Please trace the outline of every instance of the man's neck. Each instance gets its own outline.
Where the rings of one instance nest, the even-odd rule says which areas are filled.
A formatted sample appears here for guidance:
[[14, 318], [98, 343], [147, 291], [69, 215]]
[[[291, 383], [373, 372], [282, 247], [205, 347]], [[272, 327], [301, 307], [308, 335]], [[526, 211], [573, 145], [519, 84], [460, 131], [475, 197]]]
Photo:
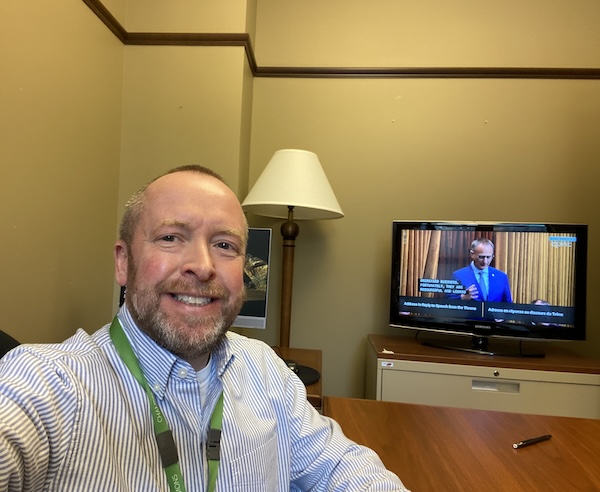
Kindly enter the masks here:
[[206, 353], [201, 355], [201, 356], [191, 359], [187, 360], [187, 362], [191, 365], [193, 369], [197, 372], [206, 367], [210, 358], [210, 353]]

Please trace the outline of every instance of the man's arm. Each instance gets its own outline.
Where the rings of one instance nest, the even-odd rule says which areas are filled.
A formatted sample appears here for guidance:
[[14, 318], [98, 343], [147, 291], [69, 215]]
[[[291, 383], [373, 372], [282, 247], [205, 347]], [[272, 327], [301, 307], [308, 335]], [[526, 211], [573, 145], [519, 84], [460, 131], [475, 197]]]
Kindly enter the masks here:
[[293, 433], [292, 452], [292, 481], [297, 490], [316, 491], [403, 491], [407, 491], [399, 478], [394, 474], [387, 470], [375, 452], [348, 439], [337, 422], [321, 415], [307, 402], [295, 397], [295, 405], [291, 413], [293, 421], [291, 427]]
[[505, 282], [504, 297], [504, 302], [511, 303], [513, 302], [508, 275], [504, 273]]
[[306, 443], [306, 447], [302, 452], [308, 451], [312, 454], [310, 448], [321, 449], [320, 453], [294, 482], [301, 490], [332, 491], [408, 491], [398, 477], [386, 469], [376, 453], [370, 449], [350, 441], [343, 433], [337, 422], [322, 416], [323, 421], [317, 431], [319, 442]]
[[66, 428], [71, 422], [75, 409], [75, 400], [68, 395], [72, 392], [65, 388], [64, 379], [41, 362], [40, 358], [26, 350], [16, 349], [20, 354], [11, 353], [0, 362], [0, 492], [9, 491], [26, 491], [43, 490], [51, 467], [55, 469], [59, 464], [56, 460], [57, 453], [64, 443], [64, 439], [71, 435]]
[[453, 272], [453, 278], [463, 286], [465, 290], [463, 294], [450, 294], [449, 298], [465, 300], [479, 300], [479, 292], [477, 286], [475, 277], [472, 271], [471, 267], [466, 267]]
[[47, 470], [49, 452], [48, 443], [39, 434], [34, 423], [17, 404], [8, 401], [0, 394], [0, 491], [15, 491], [42, 490]]

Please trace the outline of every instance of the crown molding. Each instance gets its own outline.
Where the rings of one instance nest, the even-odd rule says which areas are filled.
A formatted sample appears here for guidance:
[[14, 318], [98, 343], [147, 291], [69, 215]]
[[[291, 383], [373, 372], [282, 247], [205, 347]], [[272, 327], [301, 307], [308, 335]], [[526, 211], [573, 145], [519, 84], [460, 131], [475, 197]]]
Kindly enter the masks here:
[[128, 34], [122, 26], [104, 5], [101, 1], [97, 0], [82, 0], [121, 42], [126, 44]]
[[456, 78], [509, 79], [576, 79], [591, 80], [600, 79], [600, 68], [547, 68], [525, 67], [398, 67], [394, 68], [314, 67], [262, 67], [257, 65], [250, 37], [247, 33], [159, 33], [127, 32], [100, 0], [82, 0], [124, 45], [175, 46], [237, 46], [244, 47], [249, 65], [254, 77], [289, 78]]
[[546, 68], [512, 67], [409, 67], [387, 68], [361, 68], [303, 67], [299, 68], [291, 67], [258, 67], [255, 76], [264, 77], [315, 78], [464, 78], [529, 79], [600, 79], [600, 69], [584, 68]]

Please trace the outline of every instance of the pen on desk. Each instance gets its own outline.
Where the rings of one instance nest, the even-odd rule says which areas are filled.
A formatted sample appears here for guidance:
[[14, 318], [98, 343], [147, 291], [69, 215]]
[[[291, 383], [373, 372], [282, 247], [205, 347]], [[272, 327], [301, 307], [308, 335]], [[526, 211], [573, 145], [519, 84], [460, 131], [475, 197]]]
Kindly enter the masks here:
[[550, 435], [545, 435], [538, 437], [524, 440], [517, 443], [513, 444], [513, 449], [517, 449], [528, 446], [548, 440], [553, 436]]

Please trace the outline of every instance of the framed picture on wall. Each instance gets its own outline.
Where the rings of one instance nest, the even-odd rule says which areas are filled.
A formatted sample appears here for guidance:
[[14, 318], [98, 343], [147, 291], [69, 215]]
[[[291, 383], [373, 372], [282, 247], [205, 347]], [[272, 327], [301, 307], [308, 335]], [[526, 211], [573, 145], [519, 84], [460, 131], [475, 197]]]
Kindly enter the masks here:
[[233, 323], [233, 327], [266, 329], [267, 302], [268, 298], [269, 268], [270, 260], [272, 230], [267, 228], [250, 228], [248, 241], [246, 261], [244, 268], [244, 282], [246, 289], [246, 300], [239, 315]]

